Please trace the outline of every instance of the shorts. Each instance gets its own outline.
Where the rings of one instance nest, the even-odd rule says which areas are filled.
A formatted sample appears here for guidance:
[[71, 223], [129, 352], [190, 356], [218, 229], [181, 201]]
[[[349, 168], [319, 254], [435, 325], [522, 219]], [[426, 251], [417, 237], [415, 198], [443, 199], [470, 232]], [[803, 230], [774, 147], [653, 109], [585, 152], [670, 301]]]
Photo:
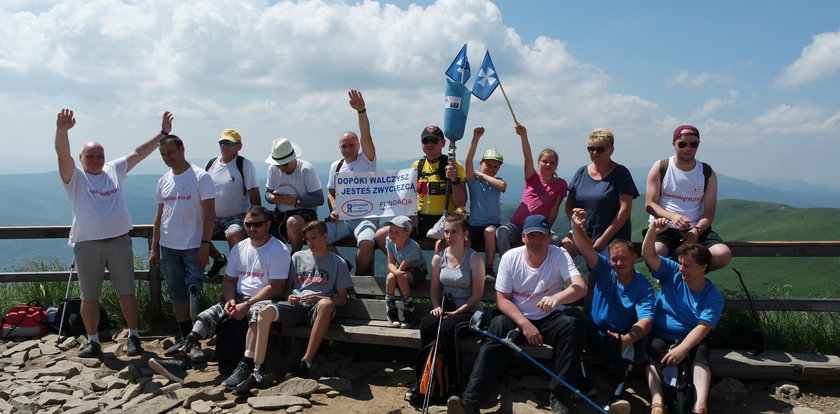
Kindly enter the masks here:
[[[688, 231], [683, 231], [672, 228], [668, 228], [668, 229], [656, 237], [656, 242], [663, 243], [668, 249], [669, 255], [672, 255], [675, 251], [682, 243], [681, 240]], [[707, 249], [715, 245], [724, 243], [718, 234], [709, 228], [698, 237], [698, 243], [704, 245]]]
[[197, 260], [199, 248], [182, 250], [172, 249], [160, 246], [160, 268], [164, 273], [167, 285], [167, 292], [172, 303], [177, 304], [187, 300], [190, 288], [195, 288], [200, 292], [202, 289], [204, 272], [202, 268], [198, 266]]
[[[224, 306], [226, 302], [224, 301], [214, 305], [198, 314], [193, 327], [193, 331], [198, 333], [202, 339], [209, 338], [215, 332], [218, 325], [225, 317]], [[272, 300], [264, 300], [254, 303], [249, 309], [246, 318], [249, 324], [256, 323], [261, 306], [267, 306], [272, 304]], [[242, 303], [251, 298], [238, 293], [234, 296], [237, 304]]]
[[490, 224], [483, 226], [470, 226], [469, 231], [469, 238], [471, 245], [470, 247], [476, 250], [484, 248], [484, 233], [487, 228], [491, 228], [496, 229], [501, 225], [497, 223], [498, 224]]
[[379, 226], [379, 218], [366, 218], [350, 220], [330, 220], [326, 221], [328, 233], [328, 244], [332, 244], [352, 234], [355, 237], [357, 248], [362, 241], [367, 241], [374, 242], [374, 236], [376, 231]]
[[295, 209], [282, 212], [276, 209], [274, 211], [273, 223], [270, 231], [271, 235], [281, 240], [288, 240], [288, 235], [286, 225], [286, 219], [297, 214], [302, 217], [305, 223], [318, 219], [316, 211], [311, 209]]
[[105, 269], [109, 269], [111, 282], [118, 295], [135, 295], [134, 270], [134, 259], [131, 238], [126, 234], [112, 238], [99, 240], [92, 240], [75, 243], [73, 248], [78, 272], [81, 299], [87, 301], [95, 301], [100, 299], [101, 295]]
[[427, 238], [427, 234], [429, 230], [433, 228], [435, 224], [439, 221], [442, 215], [436, 215], [418, 214], [418, 224], [416, 229], [411, 233], [410, 237], [415, 240], [421, 240]]
[[214, 223], [214, 228], [212, 238], [215, 239], [219, 239], [226, 238], [225, 234], [228, 232], [237, 231], [241, 233], [243, 237], [247, 237], [247, 234], [244, 229], [244, 222], [245, 214], [229, 217], [216, 217]]
[[405, 270], [412, 276], [408, 283], [411, 285], [416, 285], [426, 279], [428, 272], [427, 267], [410, 267]]
[[[317, 306], [313, 305], [308, 306], [302, 305], [293, 305], [286, 301], [280, 301], [267, 306], [273, 306], [275, 312], [274, 322], [282, 323], [281, 333], [285, 333], [290, 328], [304, 323], [313, 326], [317, 316]], [[330, 318], [332, 319], [335, 315], [335, 308]]]
[[[661, 338], [652, 333], [648, 335], [649, 341], [647, 347], [647, 351], [650, 364], [657, 368], [657, 370], [661, 370], [661, 359], [668, 351], [669, 347], [677, 341]], [[710, 354], [710, 349], [707, 342], [708, 338], [706, 338], [689, 351], [684, 361], [690, 366], [698, 363], [706, 366], [710, 366], [709, 362]]]

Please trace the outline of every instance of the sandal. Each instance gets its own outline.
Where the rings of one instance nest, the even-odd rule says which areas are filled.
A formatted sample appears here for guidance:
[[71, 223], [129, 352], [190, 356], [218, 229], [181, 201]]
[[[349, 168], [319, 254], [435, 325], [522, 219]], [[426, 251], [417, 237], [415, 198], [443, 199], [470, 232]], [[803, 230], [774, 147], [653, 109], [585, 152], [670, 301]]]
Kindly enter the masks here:
[[666, 409], [664, 405], [660, 403], [652, 403], [651, 406], [651, 410], [650, 414], [665, 414], [667, 413]]

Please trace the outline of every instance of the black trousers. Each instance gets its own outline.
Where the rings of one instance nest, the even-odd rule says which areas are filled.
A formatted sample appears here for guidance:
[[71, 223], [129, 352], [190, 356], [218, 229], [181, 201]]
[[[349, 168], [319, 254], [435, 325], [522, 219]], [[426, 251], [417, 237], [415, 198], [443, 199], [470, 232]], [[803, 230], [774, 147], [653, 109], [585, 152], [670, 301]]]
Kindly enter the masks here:
[[[581, 353], [585, 339], [585, 324], [577, 311], [554, 311], [543, 319], [531, 321], [540, 332], [545, 343], [554, 347], [553, 362], [553, 372], [568, 383], [576, 383], [581, 375], [580, 368]], [[489, 397], [513, 358], [513, 350], [495, 340], [485, 338], [475, 362], [468, 384], [462, 396], [463, 402], [477, 404]], [[488, 332], [502, 338], [518, 326], [506, 315], [498, 315], [491, 320]], [[552, 378], [548, 386], [553, 393], [569, 396], [570, 392], [556, 379]], [[517, 344], [528, 343], [521, 333], [516, 340]]]
[[[471, 331], [468, 328], [473, 312], [465, 312], [458, 314], [449, 316], [443, 319], [440, 330], [439, 354], [445, 355], [446, 364], [451, 377], [455, 379], [456, 383], [452, 384], [457, 391], [461, 389], [460, 363], [458, 349], [458, 340], [459, 336], [469, 336]], [[439, 318], [428, 313], [420, 322], [421, 347], [424, 347], [435, 340], [437, 333]]]

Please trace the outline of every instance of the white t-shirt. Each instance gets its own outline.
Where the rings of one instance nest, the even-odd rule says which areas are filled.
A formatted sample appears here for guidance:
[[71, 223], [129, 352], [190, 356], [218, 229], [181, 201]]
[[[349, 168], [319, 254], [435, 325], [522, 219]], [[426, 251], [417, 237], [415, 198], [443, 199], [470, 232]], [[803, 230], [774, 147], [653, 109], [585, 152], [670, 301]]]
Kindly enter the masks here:
[[[695, 168], [689, 171], [683, 171], [675, 166], [675, 160], [676, 156], [672, 156], [662, 182], [658, 205], [664, 209], [684, 216], [690, 219], [692, 227], [697, 225], [703, 214], [705, 187], [705, 178], [703, 172], [703, 163], [695, 159], [696, 163]], [[655, 218], [651, 215], [648, 222], [652, 222]], [[669, 222], [669, 227], [676, 228], [674, 224]], [[654, 165], [659, 166], [659, 160]]]
[[[563, 290], [571, 277], [580, 275], [570, 256], [565, 249], [550, 244], [548, 255], [539, 268], [534, 268], [528, 265], [525, 259], [525, 245], [510, 250], [502, 256], [496, 278], [495, 289], [503, 293], [512, 293], [512, 301], [527, 319], [540, 320], [550, 313], [543, 311], [535, 306], [543, 297], [552, 295]], [[564, 306], [560, 305], [555, 309], [563, 310]]]
[[[363, 151], [360, 151], [355, 161], [351, 163], [345, 161], [339, 170], [339, 172], [343, 172], [347, 171], [354, 172], [376, 172], [376, 159], [371, 160], [365, 155]], [[335, 184], [336, 168], [343, 158], [335, 161], [331, 164], [328, 176], [328, 189], [335, 189]]]
[[224, 164], [220, 155], [207, 172], [211, 177], [215, 185], [215, 217], [226, 218], [244, 214], [250, 206], [250, 199], [244, 188], [250, 189], [258, 187], [255, 167], [249, 159], [243, 159], [243, 171], [245, 184], [243, 187], [243, 178], [236, 165], [236, 158], [232, 159], [230, 163]]
[[284, 244], [274, 237], [269, 237], [269, 241], [258, 248], [252, 247], [250, 239], [246, 239], [233, 246], [228, 255], [228, 263], [224, 274], [228, 276], [237, 278], [237, 292], [248, 297], [252, 297], [269, 284], [269, 279], [288, 279], [291, 261], [289, 252]]
[[[316, 171], [312, 165], [308, 162], [298, 158], [296, 167], [292, 174], [286, 174], [272, 164], [268, 166], [266, 190], [271, 190], [281, 194], [297, 196], [302, 196], [308, 193], [316, 191], [321, 191], [322, 187]], [[279, 204], [275, 207], [281, 212], [298, 209], [295, 205]]]
[[202, 169], [191, 163], [189, 168], [179, 175], [174, 175], [170, 169], [158, 180], [156, 198], [158, 204], [163, 204], [163, 209], [160, 227], [160, 245], [171, 249], [184, 250], [200, 247], [203, 234], [203, 212], [201, 201], [215, 198], [215, 190], [212, 178]]
[[127, 160], [125, 156], [104, 164], [102, 173], [96, 175], [87, 173], [77, 165], [74, 170], [70, 182], [63, 184], [72, 206], [73, 214], [73, 220], [69, 240], [71, 245], [78, 242], [103, 239], [120, 236], [127, 233], [132, 227], [131, 219], [126, 206], [121, 182], [127, 177]]

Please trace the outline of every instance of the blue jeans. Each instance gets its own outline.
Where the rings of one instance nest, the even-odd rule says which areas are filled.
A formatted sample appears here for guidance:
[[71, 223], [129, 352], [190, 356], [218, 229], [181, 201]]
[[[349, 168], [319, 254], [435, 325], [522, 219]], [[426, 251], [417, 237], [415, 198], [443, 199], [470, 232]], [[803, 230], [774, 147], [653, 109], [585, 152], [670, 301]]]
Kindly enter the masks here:
[[197, 260], [199, 248], [182, 250], [172, 249], [160, 246], [160, 266], [165, 276], [167, 284], [167, 292], [173, 304], [180, 303], [188, 299], [189, 290], [194, 287], [201, 292], [203, 285], [203, 278], [204, 272], [202, 268], [198, 266]]

